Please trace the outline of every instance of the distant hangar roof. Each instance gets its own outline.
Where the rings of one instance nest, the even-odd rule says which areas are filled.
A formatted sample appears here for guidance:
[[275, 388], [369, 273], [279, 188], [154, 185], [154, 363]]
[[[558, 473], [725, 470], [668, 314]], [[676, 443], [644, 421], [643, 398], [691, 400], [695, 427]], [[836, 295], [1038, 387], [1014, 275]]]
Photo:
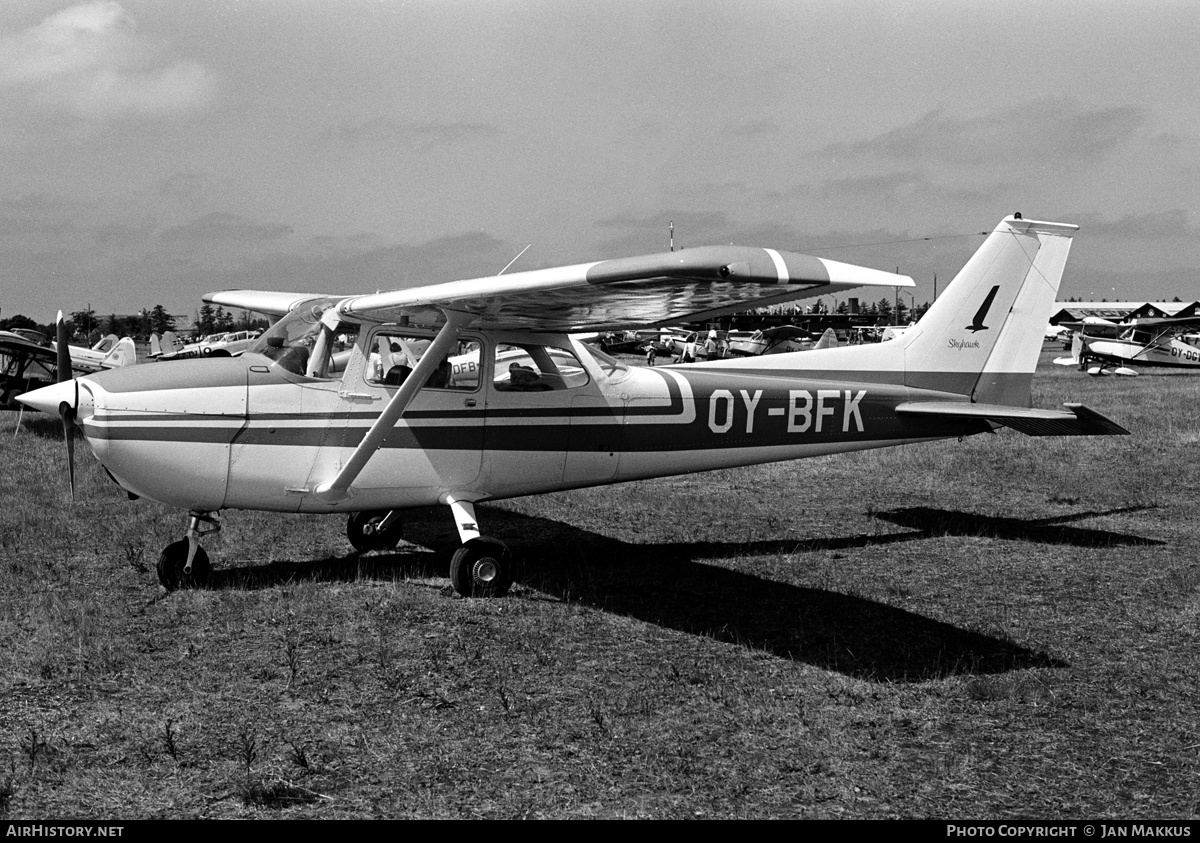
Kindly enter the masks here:
[[1186, 302], [1138, 302], [1058, 302], [1060, 309], [1052, 315], [1049, 321], [1053, 325], [1065, 321], [1078, 321], [1090, 316], [1103, 318], [1119, 322], [1134, 318], [1154, 318], [1166, 316], [1179, 316], [1184, 317], [1200, 315], [1200, 301]]

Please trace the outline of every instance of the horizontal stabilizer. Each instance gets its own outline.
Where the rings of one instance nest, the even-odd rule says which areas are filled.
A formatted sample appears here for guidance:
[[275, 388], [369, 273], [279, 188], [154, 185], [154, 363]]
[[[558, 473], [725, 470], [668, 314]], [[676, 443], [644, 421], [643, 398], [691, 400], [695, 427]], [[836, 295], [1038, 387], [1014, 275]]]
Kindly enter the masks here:
[[960, 402], [908, 402], [896, 406], [897, 413], [903, 415], [934, 416], [947, 419], [982, 419], [1011, 428], [1029, 436], [1103, 435], [1129, 435], [1129, 431], [1106, 417], [1079, 404], [1068, 403], [1063, 405], [1071, 412]]

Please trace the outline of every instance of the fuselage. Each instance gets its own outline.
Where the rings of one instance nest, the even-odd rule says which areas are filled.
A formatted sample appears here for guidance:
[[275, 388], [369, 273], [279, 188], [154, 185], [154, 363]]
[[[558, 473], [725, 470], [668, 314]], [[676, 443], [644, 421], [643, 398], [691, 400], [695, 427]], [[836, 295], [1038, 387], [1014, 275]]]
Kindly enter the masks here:
[[1087, 355], [1100, 361], [1143, 366], [1181, 368], [1200, 368], [1200, 348], [1178, 338], [1153, 342], [1148, 337], [1143, 341], [1122, 338], [1107, 340], [1091, 340], [1086, 343]]
[[465, 332], [451, 361], [457, 371], [421, 389], [353, 484], [349, 500], [332, 502], [317, 497], [316, 488], [340, 470], [397, 391], [381, 369], [410, 362], [401, 350], [418, 344], [398, 328], [383, 326], [364, 334], [333, 368], [317, 377], [260, 354], [106, 372], [80, 379], [79, 423], [96, 456], [125, 489], [144, 497], [194, 510], [244, 508], [307, 512], [389, 509], [436, 504], [448, 498], [484, 500], [959, 436], [991, 429], [979, 421], [923, 419], [897, 415], [898, 403], [927, 399], [967, 401], [967, 396], [907, 387], [876, 374], [873, 378], [794, 371], [793, 354], [742, 368], [716, 364], [646, 368], [622, 366], [570, 336]]

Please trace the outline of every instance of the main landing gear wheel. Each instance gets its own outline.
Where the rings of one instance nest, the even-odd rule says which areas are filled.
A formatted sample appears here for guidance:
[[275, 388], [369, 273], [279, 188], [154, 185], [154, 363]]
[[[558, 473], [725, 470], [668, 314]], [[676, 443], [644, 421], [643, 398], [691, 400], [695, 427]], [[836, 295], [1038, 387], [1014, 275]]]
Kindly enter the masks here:
[[198, 547], [189, 573], [185, 571], [189, 548], [189, 541], [185, 538], [168, 545], [162, 552], [157, 563], [157, 573], [161, 584], [169, 591], [185, 588], [202, 587], [207, 584], [211, 570], [208, 556], [204, 548]]
[[493, 539], [475, 538], [462, 545], [453, 555], [450, 565], [450, 579], [456, 591], [464, 597], [500, 597], [507, 593], [513, 582], [513, 564], [510, 553], [504, 544]]
[[360, 553], [375, 550], [389, 550], [395, 548], [402, 538], [402, 523], [399, 517], [387, 511], [366, 511], [351, 513], [348, 518], [346, 531], [349, 542]]

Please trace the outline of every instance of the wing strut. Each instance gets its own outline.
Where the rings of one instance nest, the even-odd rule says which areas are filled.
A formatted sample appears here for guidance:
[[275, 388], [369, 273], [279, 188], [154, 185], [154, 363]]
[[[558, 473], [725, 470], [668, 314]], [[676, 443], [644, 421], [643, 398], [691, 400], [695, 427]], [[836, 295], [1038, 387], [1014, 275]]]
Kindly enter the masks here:
[[346, 463], [332, 480], [317, 485], [313, 493], [319, 500], [330, 503], [347, 500], [351, 496], [350, 487], [370, 459], [387, 438], [409, 405], [456, 341], [462, 327], [471, 320], [471, 314], [445, 310], [446, 322], [413, 369], [374, 423]]

